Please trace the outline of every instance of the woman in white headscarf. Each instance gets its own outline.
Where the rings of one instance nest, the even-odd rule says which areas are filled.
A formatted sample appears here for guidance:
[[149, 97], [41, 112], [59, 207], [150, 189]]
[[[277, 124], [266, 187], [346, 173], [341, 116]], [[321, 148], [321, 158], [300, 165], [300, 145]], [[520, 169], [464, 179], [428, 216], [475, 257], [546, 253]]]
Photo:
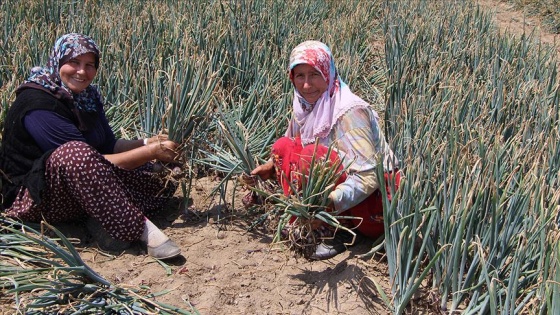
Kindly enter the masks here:
[[[361, 234], [372, 237], [379, 237], [383, 232], [383, 212], [378, 180], [376, 174], [376, 165], [381, 161], [386, 173], [386, 178], [392, 175], [397, 186], [400, 179], [397, 159], [387, 143], [378, 123], [379, 117], [369, 104], [354, 94], [342, 80], [337, 72], [331, 51], [324, 43], [317, 41], [305, 41], [294, 48], [290, 54], [289, 77], [294, 87], [293, 114], [285, 135], [272, 146], [272, 160], [256, 168], [250, 173], [266, 179], [276, 175], [288, 195], [291, 172], [301, 164], [298, 160], [306, 146], [313, 145], [317, 142], [324, 147], [333, 146], [346, 168], [344, 179], [330, 194], [329, 198], [336, 213], [363, 218], [357, 229]], [[317, 248], [311, 259], [325, 259], [330, 258], [346, 250], [347, 237], [341, 232], [330, 241], [324, 240]]]

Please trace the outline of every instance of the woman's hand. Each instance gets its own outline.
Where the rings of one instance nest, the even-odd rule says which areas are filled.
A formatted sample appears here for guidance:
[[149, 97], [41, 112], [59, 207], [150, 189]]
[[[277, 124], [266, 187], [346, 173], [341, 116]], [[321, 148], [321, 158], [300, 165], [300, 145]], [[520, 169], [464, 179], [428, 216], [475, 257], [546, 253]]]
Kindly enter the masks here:
[[168, 135], [166, 134], [161, 134], [148, 138], [147, 139], [147, 145], [154, 143], [160, 143], [168, 140]]
[[274, 165], [272, 161], [268, 161], [268, 162], [262, 165], [257, 166], [249, 175], [245, 173], [241, 174], [238, 179], [241, 184], [245, 186], [255, 187], [259, 178], [262, 180], [266, 180], [270, 178], [275, 175]]
[[118, 154], [116, 153], [121, 153], [133, 150], [134, 149], [149, 145], [155, 143], [160, 143], [168, 140], [168, 135], [164, 134], [160, 134], [149, 138], [143, 139], [128, 140], [126, 139], [117, 139], [117, 140], [113, 149], [113, 153]]
[[[163, 137], [164, 136], [157, 136], [150, 138], [147, 145], [152, 153], [153, 159], [155, 159], [164, 162], [176, 162], [179, 156], [178, 147], [180, 145], [170, 140], [167, 140], [167, 136]], [[152, 142], [150, 143], [150, 139]], [[165, 140], [162, 139], [165, 138]]]
[[[178, 162], [179, 154], [179, 144], [167, 139], [169, 138], [165, 135], [162, 135], [149, 138], [147, 146], [142, 144], [143, 140], [127, 140], [119, 139], [115, 147], [115, 153], [104, 155], [107, 160], [116, 165], [122, 168], [129, 169], [134, 169], [150, 161], [157, 160], [165, 163], [170, 162]], [[129, 143], [135, 147], [128, 150], [124, 150]]]
[[259, 176], [262, 180], [266, 180], [274, 176], [275, 173], [274, 164], [272, 160], [268, 160], [265, 164], [257, 166], [254, 170], [251, 171], [250, 175], [254, 175]]

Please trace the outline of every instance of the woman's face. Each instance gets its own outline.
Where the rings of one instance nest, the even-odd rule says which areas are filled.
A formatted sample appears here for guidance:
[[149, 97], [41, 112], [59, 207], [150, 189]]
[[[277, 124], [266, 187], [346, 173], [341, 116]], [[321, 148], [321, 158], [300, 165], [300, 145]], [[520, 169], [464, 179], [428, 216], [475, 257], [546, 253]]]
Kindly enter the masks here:
[[88, 87], [96, 76], [97, 70], [95, 66], [95, 55], [92, 53], [87, 53], [71, 59], [60, 67], [60, 77], [65, 86], [69, 88], [74, 93], [78, 94]]
[[305, 100], [311, 104], [315, 104], [326, 90], [328, 89], [328, 84], [323, 78], [320, 72], [313, 67], [307, 64], [299, 64], [293, 68], [293, 82], [296, 88], [299, 93]]

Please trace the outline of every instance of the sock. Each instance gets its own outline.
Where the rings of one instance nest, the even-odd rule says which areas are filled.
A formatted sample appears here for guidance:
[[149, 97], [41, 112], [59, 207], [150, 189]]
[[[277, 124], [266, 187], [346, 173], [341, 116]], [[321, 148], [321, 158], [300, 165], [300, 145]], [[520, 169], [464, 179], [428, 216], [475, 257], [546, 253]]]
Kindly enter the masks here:
[[158, 228], [148, 219], [146, 217], [145, 222], [145, 227], [140, 239], [142, 241], [151, 247], [156, 247], [166, 242], [169, 238]]

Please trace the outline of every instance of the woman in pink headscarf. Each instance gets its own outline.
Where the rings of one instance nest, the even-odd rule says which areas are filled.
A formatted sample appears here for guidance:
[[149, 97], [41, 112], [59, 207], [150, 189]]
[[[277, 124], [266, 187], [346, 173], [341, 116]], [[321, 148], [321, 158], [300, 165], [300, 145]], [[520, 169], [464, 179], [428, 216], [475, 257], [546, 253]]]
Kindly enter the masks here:
[[[299, 169], [303, 160], [309, 160], [309, 154], [304, 152], [327, 152], [326, 148], [332, 145], [336, 152], [328, 158], [332, 160], [341, 158], [346, 170], [343, 179], [329, 195], [335, 213], [363, 218], [351, 224], [357, 225], [358, 232], [369, 237], [377, 237], [383, 234], [383, 211], [376, 171], [377, 163], [382, 163], [385, 170], [385, 186], [389, 175], [393, 177], [392, 182], [398, 185], [400, 178], [397, 159], [387, 143], [378, 123], [379, 117], [369, 104], [354, 94], [338, 75], [331, 51], [324, 43], [317, 41], [305, 41], [294, 48], [290, 54], [289, 77], [294, 87], [293, 114], [284, 138], [278, 140], [272, 147], [272, 160], [256, 168], [250, 173], [266, 179], [276, 176], [282, 185], [285, 194], [290, 194], [288, 182], [294, 180], [291, 174]], [[328, 259], [346, 250], [349, 237], [339, 230], [333, 239], [324, 240], [317, 248], [311, 259]], [[317, 140], [320, 150], [314, 148]]]

